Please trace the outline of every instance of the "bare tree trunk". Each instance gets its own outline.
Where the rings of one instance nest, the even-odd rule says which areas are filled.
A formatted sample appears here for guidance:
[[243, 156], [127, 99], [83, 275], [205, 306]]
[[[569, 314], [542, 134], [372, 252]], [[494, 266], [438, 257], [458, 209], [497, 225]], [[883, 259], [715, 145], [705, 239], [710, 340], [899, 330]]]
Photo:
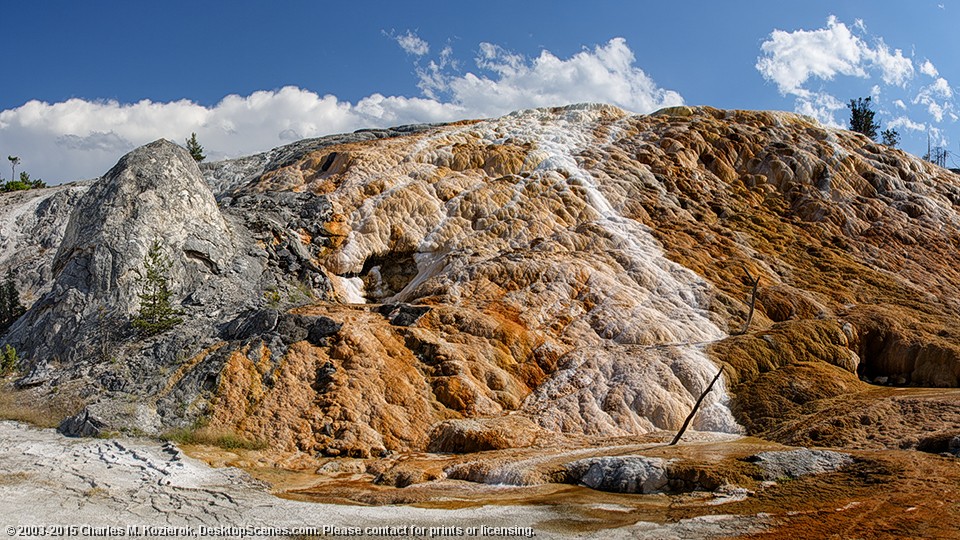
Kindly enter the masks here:
[[714, 385], [720, 377], [724, 370], [724, 366], [721, 366], [720, 370], [700, 396], [696, 402], [692, 410], [683, 423], [678, 433], [669, 445], [676, 445], [679, 441], [685, 431], [697, 412], [702, 402], [706, 396], [712, 389]]
[[751, 296], [749, 306], [749, 310], [743, 329], [735, 335], [741, 335], [747, 332], [751, 323], [754, 312], [758, 286], [760, 279], [759, 274], [755, 279], [744, 264], [743, 269], [752, 286]]

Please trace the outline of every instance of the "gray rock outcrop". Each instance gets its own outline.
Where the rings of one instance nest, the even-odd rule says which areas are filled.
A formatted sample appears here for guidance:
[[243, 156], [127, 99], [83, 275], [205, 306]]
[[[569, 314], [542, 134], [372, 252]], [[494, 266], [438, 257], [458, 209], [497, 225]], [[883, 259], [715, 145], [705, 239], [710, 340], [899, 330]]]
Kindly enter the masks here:
[[[217, 341], [217, 328], [233, 314], [256, 305], [266, 267], [264, 255], [256, 251], [242, 221], [222, 215], [211, 191], [186, 150], [164, 139], [131, 151], [99, 181], [91, 186], [69, 207], [69, 200], [58, 203], [70, 214], [49, 265], [50, 279], [48, 290], [35, 301], [4, 338], [20, 352], [24, 376], [17, 382], [21, 388], [46, 383], [52, 386], [68, 381], [84, 381], [83, 392], [108, 404], [114, 399], [129, 400], [130, 394], [147, 403], [167, 384], [166, 378], [173, 366]], [[134, 333], [128, 322], [138, 312], [143, 283], [144, 258], [152, 243], [159, 242], [170, 266], [167, 276], [175, 307], [183, 312], [184, 322], [173, 332], [146, 339]], [[139, 412], [128, 418], [110, 418], [119, 425], [131, 424], [139, 429]], [[179, 392], [176, 397], [191, 402], [202, 389], [198, 387]], [[48, 204], [57, 203], [57, 193]]]
[[642, 456], [617, 456], [582, 459], [565, 465], [569, 479], [596, 490], [621, 493], [656, 493], [664, 490], [668, 485], [668, 460]]
[[70, 364], [77, 360], [95, 358], [98, 346], [105, 353], [123, 332], [124, 325], [138, 309], [144, 257], [152, 243], [159, 240], [172, 264], [169, 276], [175, 299], [209, 307], [221, 307], [231, 302], [230, 285], [256, 279], [260, 269], [238, 254], [238, 241], [221, 214], [195, 163], [183, 148], [162, 139], [131, 152], [83, 195], [72, 211], [52, 267], [53, 285], [13, 327], [6, 340], [26, 353], [31, 371], [24, 383], [39, 383], [51, 361]]
[[101, 434], [106, 426], [106, 422], [91, 414], [87, 408], [84, 409], [78, 413], [63, 420], [57, 430], [60, 433], [69, 437], [95, 437]]
[[763, 476], [768, 480], [775, 480], [785, 478], [797, 478], [802, 476], [836, 471], [842, 467], [853, 463], [853, 458], [848, 454], [826, 450], [812, 450], [805, 448], [799, 448], [794, 450], [761, 452], [745, 459], [746, 461], [756, 464], [762, 471]]
[[91, 182], [79, 182], [48, 188], [13, 192], [0, 194], [0, 274], [5, 275], [7, 268], [11, 270], [23, 303], [28, 306], [49, 290], [52, 284], [53, 260], [62, 239], [73, 208], [89, 188]]

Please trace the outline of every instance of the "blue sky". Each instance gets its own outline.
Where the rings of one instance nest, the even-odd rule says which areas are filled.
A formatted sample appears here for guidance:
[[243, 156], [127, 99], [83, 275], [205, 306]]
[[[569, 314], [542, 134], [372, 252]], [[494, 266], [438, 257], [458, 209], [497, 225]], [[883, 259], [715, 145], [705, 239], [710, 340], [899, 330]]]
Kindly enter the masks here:
[[[299, 138], [376, 126], [494, 116], [519, 108], [602, 100], [642, 114], [676, 103], [730, 108], [791, 110], [810, 114], [827, 124], [845, 125], [848, 114], [844, 104], [854, 97], [873, 95], [880, 123], [900, 130], [905, 151], [925, 153], [928, 133], [954, 153], [960, 153], [955, 94], [960, 77], [959, 1], [873, 2], [603, 2], [536, 1], [436, 2], [253, 2], [10, 1], [0, 0], [0, 32], [6, 45], [0, 49], [0, 155], [20, 155], [20, 168], [51, 183], [99, 176], [128, 150], [162, 136], [180, 142], [195, 131], [212, 160], [270, 149]], [[9, 178], [10, 170], [0, 167], [0, 178]]]

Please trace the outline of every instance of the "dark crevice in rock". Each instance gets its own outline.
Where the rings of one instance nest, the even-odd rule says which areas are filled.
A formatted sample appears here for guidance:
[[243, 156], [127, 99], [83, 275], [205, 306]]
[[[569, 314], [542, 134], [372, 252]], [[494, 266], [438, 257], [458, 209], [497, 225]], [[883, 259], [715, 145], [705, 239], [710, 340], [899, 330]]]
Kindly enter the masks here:
[[880, 329], [871, 329], [862, 335], [859, 354], [861, 359], [857, 372], [858, 376], [867, 383], [885, 386], [955, 387], [960, 386], [955, 370], [946, 368], [960, 364], [960, 352], [955, 348], [935, 343], [924, 343], [892, 331]]
[[385, 304], [378, 308], [378, 312], [389, 320], [391, 325], [398, 326], [411, 326], [417, 322], [421, 317], [432, 309], [428, 306], [415, 306], [407, 304], [397, 303], [399, 304]]
[[184, 254], [188, 259], [197, 261], [204, 265], [211, 273], [218, 275], [221, 273], [219, 265], [208, 257], [208, 256], [198, 251], [185, 249]]

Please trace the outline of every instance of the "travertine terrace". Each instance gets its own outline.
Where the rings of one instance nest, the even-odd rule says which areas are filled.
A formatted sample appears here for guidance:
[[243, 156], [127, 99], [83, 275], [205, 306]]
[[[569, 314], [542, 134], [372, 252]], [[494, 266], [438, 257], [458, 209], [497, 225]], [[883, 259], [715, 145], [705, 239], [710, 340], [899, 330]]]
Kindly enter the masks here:
[[[922, 470], [943, 466], [931, 453], [957, 454], [960, 412], [953, 389], [960, 379], [960, 176], [851, 132], [828, 128], [796, 114], [678, 107], [638, 116], [611, 106], [587, 104], [521, 111], [496, 119], [375, 130], [300, 142], [257, 156], [197, 167], [183, 149], [163, 140], [134, 151], [98, 181], [0, 197], [0, 266], [31, 266], [15, 277], [31, 308], [2, 339], [20, 352], [19, 373], [4, 392], [6, 403], [81, 413], [70, 426], [86, 431], [151, 434], [203, 430], [269, 448], [257, 458], [207, 455], [213, 462], [269, 463], [354, 474], [398, 488], [446, 480], [530, 484], [583, 480], [592, 471], [655, 471], [664, 486], [713, 490], [731, 482], [759, 486], [757, 468], [735, 461], [766, 445], [823, 446], [858, 453], [836, 461], [845, 482], [904, 462], [905, 494], [921, 485]], [[161, 240], [171, 261], [171, 286], [185, 322], [167, 334], [143, 339], [130, 330], [143, 255], [154, 240]], [[691, 457], [645, 447], [670, 438], [720, 367], [725, 373], [694, 419], [689, 441], [731, 441], [748, 434], [750, 450]], [[373, 502], [423, 500], [413, 491], [384, 495]], [[752, 277], [759, 277], [753, 320], [746, 326]], [[826, 493], [823, 500], [851, 502], [847, 491]], [[742, 511], [768, 512], [770, 505], [750, 503]], [[329, 488], [315, 488], [310, 496], [328, 497]]]

